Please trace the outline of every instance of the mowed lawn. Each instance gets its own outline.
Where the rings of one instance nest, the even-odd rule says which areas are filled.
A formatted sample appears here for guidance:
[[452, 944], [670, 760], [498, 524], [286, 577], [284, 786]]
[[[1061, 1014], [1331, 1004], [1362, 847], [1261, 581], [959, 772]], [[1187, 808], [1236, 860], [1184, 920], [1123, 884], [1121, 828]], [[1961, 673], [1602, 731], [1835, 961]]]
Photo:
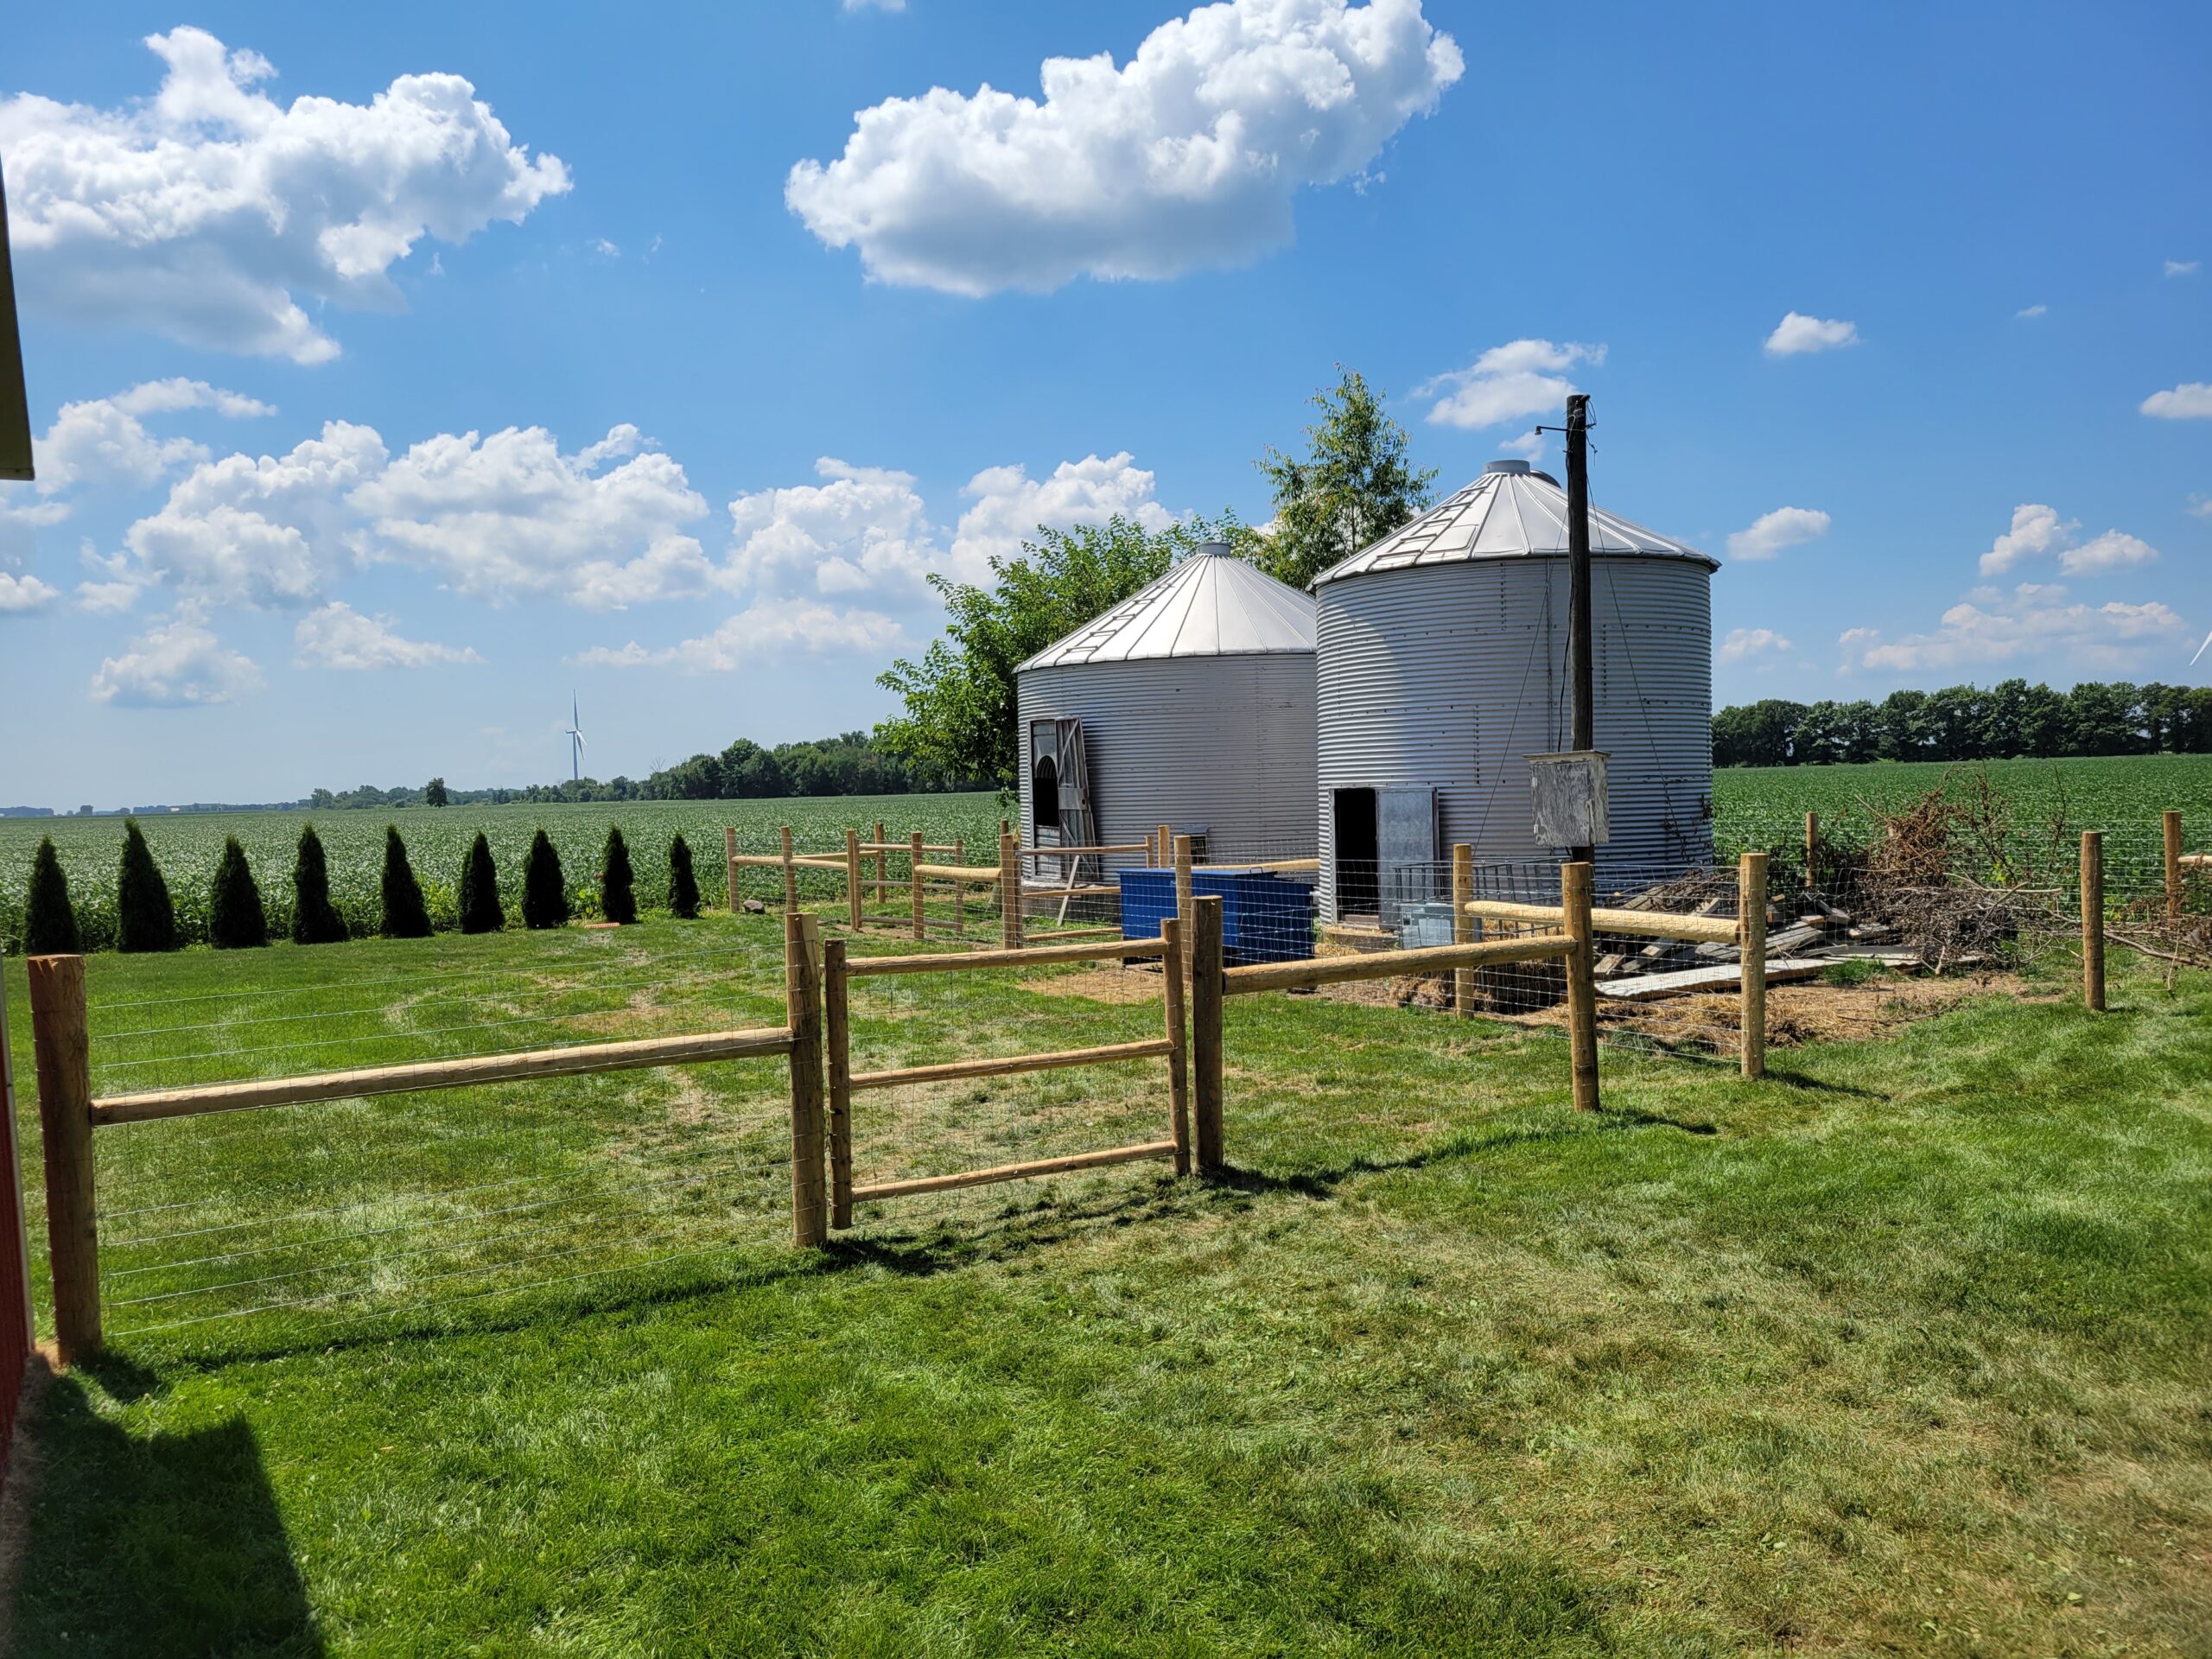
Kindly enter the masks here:
[[[48, 1388], [28, 1422], [33, 1459], [11, 1618], [20, 1654], [1697, 1655], [1745, 1651], [2204, 1654], [2212, 1633], [2212, 983], [2120, 963], [2108, 1014], [2084, 1014], [2054, 965], [2045, 1001], [1986, 997], [1880, 1043], [1778, 1051], [1763, 1085], [1710, 1061], [1605, 1055], [1603, 1113], [1569, 1110], [1564, 1046], [1554, 1033], [1310, 998], [1240, 999], [1228, 1022], [1230, 1181], [1177, 1182], [1147, 1166], [998, 1192], [801, 1254], [765, 1237], [716, 1255], [381, 1323], [311, 1332], [249, 1320], [132, 1343]], [[181, 994], [191, 976], [406, 977], [474, 950], [505, 972], [572, 965], [582, 933], [96, 963], [97, 1000]], [[1086, 1007], [1048, 984], [971, 982], [955, 1011], [977, 1047], [1140, 1031], [1142, 1007]], [[630, 1139], [669, 1073], [546, 1097]], [[722, 918], [624, 935], [626, 950], [725, 939], [761, 974], [764, 924]], [[30, 1078], [20, 975], [10, 970], [20, 1078]], [[1095, 1073], [1117, 1128], [1136, 1083]], [[264, 1160], [239, 1160], [241, 1185], [276, 1179]]]

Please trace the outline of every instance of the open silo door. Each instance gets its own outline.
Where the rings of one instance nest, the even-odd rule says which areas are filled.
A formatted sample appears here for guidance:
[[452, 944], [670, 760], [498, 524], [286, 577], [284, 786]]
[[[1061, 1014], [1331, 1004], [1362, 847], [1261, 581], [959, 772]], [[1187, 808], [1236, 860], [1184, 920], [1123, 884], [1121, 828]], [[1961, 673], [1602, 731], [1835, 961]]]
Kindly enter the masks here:
[[1426, 904], [1436, 897], [1439, 861], [1437, 791], [1432, 786], [1387, 786], [1376, 789], [1378, 905], [1382, 926], [1395, 931], [1408, 907]]
[[[1097, 845], [1082, 721], [1071, 717], [1031, 722], [1033, 846], [1042, 849], [1054, 846], [1082, 847]], [[1075, 886], [1084, 873], [1077, 867], [1090, 861], [1080, 858], [1064, 861], [1057, 874], [1064, 885]]]

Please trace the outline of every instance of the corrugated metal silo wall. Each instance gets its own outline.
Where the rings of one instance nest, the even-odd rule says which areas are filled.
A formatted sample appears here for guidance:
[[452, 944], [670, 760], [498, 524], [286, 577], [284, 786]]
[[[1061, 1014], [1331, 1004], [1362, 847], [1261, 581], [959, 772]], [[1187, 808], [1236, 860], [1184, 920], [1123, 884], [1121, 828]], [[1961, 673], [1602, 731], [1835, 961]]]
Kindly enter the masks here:
[[[1557, 860], [1560, 851], [1535, 842], [1528, 754], [1566, 749], [1572, 732], [1567, 652], [1568, 569], [1563, 558], [1515, 558], [1452, 563], [1367, 575], [1324, 585], [1319, 594], [1317, 683], [1319, 703], [1318, 796], [1324, 916], [1334, 917], [1331, 791], [1338, 787], [1433, 785], [1440, 793], [1440, 855], [1464, 840], [1479, 863]], [[1644, 556], [1594, 560], [1592, 588], [1597, 747], [1609, 752], [1611, 839], [1598, 858], [1599, 885], [1706, 865], [1711, 860], [1711, 656], [1710, 572], [1693, 561]]]
[[1025, 842], [1032, 839], [1030, 723], [1036, 719], [1073, 716], [1082, 718], [1097, 830], [1103, 844], [1134, 843], [1164, 822], [1185, 833], [1204, 829], [1215, 858], [1312, 856], [1315, 828], [1315, 697], [1313, 658], [1286, 653], [1069, 665], [1025, 671], [1019, 683], [1020, 820]]

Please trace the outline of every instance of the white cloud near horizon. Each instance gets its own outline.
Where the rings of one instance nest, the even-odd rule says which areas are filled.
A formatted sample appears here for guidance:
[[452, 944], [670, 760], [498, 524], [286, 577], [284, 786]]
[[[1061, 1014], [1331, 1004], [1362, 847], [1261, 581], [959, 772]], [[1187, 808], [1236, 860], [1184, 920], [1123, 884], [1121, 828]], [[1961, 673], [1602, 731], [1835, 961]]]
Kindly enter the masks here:
[[1764, 341], [1764, 351], [1772, 357], [1821, 352], [1860, 343], [1855, 325], [1849, 321], [1820, 319], [1794, 311], [1789, 312]]
[[1731, 556], [1740, 561], [1759, 561], [1775, 558], [1783, 550], [1823, 537], [1832, 525], [1831, 516], [1824, 511], [1784, 506], [1764, 514], [1745, 529], [1731, 534], [1726, 540]]
[[1936, 629], [1890, 641], [1874, 628], [1848, 630], [1840, 640], [1853, 667], [1906, 672], [1999, 665], [2033, 655], [2057, 657], [2076, 671], [2129, 671], [2140, 668], [2155, 647], [2184, 644], [2189, 632], [2182, 619], [2161, 601], [2136, 603], [2110, 601], [2098, 607], [2071, 599], [2063, 584], [2022, 583], [2007, 592], [1984, 587], [1944, 611]]
[[342, 601], [333, 601], [304, 616], [295, 627], [296, 666], [350, 671], [368, 671], [480, 663], [483, 659], [474, 649], [409, 640], [399, 636], [391, 618], [365, 615]]
[[25, 304], [74, 322], [136, 327], [201, 348], [321, 364], [341, 349], [301, 302], [389, 311], [403, 304], [391, 270], [426, 236], [454, 245], [497, 221], [518, 223], [543, 201], [571, 188], [563, 162], [517, 144], [469, 81], [450, 73], [402, 75], [364, 105], [306, 95], [284, 106], [257, 89], [276, 73], [267, 59], [185, 26], [144, 40], [166, 67], [156, 94], [108, 108], [60, 103], [27, 92], [0, 100], [0, 156], [4, 156], [16, 279]]
[[633, 640], [620, 647], [593, 647], [564, 660], [577, 666], [622, 668], [672, 665], [693, 673], [727, 672], [795, 657], [880, 653], [899, 646], [906, 636], [897, 620], [870, 609], [836, 607], [808, 599], [760, 598], [709, 632], [666, 647], [649, 648]]
[[2171, 389], [2157, 391], [2146, 397], [2139, 406], [2139, 412], [2145, 416], [2163, 419], [2212, 419], [2212, 383], [2182, 383]]
[[1470, 430], [1562, 410], [1567, 396], [1576, 389], [1564, 372], [1578, 365], [1603, 365], [1606, 346], [1524, 337], [1484, 351], [1469, 368], [1441, 374], [1414, 388], [1414, 398], [1434, 400], [1426, 416], [1428, 422]]
[[188, 605], [130, 641], [121, 655], [105, 658], [90, 682], [93, 701], [128, 707], [160, 708], [201, 706], [233, 701], [259, 690], [264, 682], [258, 668], [243, 654], [222, 645], [197, 607]]
[[1120, 67], [1110, 55], [1046, 59], [1039, 69], [1041, 100], [982, 86], [968, 95], [942, 87], [861, 109], [840, 156], [798, 162], [786, 176], [785, 205], [828, 247], [855, 247], [870, 279], [976, 296], [1008, 289], [1045, 292], [1077, 279], [1163, 279], [1192, 269], [1239, 266], [1292, 241], [1297, 192], [1361, 177], [1406, 123], [1431, 111], [1465, 69], [1457, 43], [1423, 17], [1421, 0], [1226, 0], [1160, 24]]
[[1763, 627], [1748, 629], [1740, 627], [1729, 630], [1717, 651], [1718, 660], [1724, 663], [1737, 663], [1764, 656], [1777, 655], [1792, 649], [1791, 642], [1773, 630]]

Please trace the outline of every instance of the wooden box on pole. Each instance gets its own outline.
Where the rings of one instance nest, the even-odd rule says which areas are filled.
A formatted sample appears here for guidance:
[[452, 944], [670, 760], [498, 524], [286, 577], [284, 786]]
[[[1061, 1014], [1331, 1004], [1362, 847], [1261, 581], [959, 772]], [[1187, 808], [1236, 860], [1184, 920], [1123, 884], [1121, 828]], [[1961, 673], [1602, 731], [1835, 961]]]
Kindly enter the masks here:
[[[1217, 1173], [1224, 1166], [1224, 1084], [1223, 1012], [1224, 998], [1222, 898], [1216, 895], [1193, 899], [1189, 914], [1180, 918], [1188, 938], [1192, 1032], [1191, 1048], [1194, 1075], [1194, 1137], [1198, 1171], [1202, 1176]], [[1163, 972], [1180, 971], [1181, 963], [1164, 963]]]
[[792, 1215], [794, 1243], [802, 1248], [819, 1245], [827, 1240], [828, 1214], [823, 1165], [825, 1123], [823, 1073], [823, 991], [818, 923], [814, 916], [791, 912], [785, 918], [787, 1021], [793, 1039], [790, 1058]]
[[1741, 1074], [1747, 1079], [1758, 1079], [1765, 1075], [1766, 1018], [1765, 1014], [1768, 879], [1768, 855], [1763, 852], [1745, 852], [1739, 860], [1738, 918], [1741, 962], [1740, 1021]]
[[1561, 867], [1562, 927], [1570, 943], [1565, 961], [1573, 1103], [1578, 1111], [1596, 1111], [1599, 1103], [1594, 976], [1594, 927], [1592, 918], [1593, 868], [1589, 862], [1575, 861]]
[[103, 1345], [94, 1176], [92, 1097], [83, 957], [72, 955], [31, 957], [26, 962], [43, 1151], [55, 1339], [60, 1358], [65, 1366], [96, 1354]]
[[2080, 895], [2085, 1007], [2095, 1012], [2106, 1009], [2104, 903], [2104, 878], [2101, 831], [2088, 830], [2082, 834], [2080, 860]]

